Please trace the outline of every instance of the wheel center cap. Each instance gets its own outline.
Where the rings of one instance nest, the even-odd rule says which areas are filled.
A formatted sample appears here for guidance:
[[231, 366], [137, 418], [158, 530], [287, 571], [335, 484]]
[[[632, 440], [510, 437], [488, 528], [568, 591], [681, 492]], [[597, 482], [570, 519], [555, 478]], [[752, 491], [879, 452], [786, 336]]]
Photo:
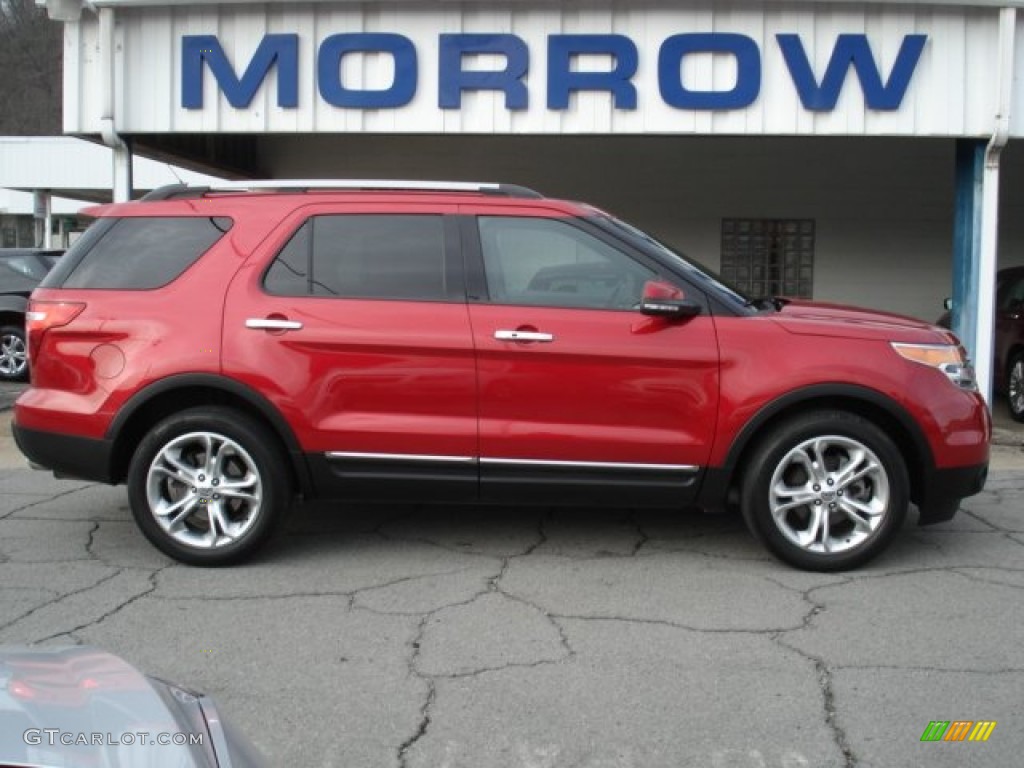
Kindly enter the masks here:
[[836, 492], [832, 490], [826, 490], [821, 492], [821, 498], [825, 501], [830, 501], [834, 500], [836, 496]]

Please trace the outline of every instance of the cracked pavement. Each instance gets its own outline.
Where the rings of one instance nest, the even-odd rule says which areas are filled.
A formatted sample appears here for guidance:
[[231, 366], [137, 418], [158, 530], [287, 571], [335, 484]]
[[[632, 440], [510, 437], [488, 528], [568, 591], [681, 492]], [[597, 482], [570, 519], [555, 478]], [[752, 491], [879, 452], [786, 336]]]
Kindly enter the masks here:
[[[801, 573], [771, 559], [733, 517], [648, 511], [307, 505], [295, 509], [285, 529], [254, 563], [228, 569], [199, 569], [176, 564], [156, 552], [134, 528], [124, 489], [61, 480], [25, 469], [0, 469], [0, 643], [88, 643], [112, 651], [145, 672], [211, 693], [224, 711], [278, 765], [428, 768], [768, 767], [1015, 766], [1024, 747], [1024, 599], [1024, 470], [995, 471], [985, 492], [967, 501], [954, 521], [929, 528], [906, 525], [889, 552], [859, 571], [835, 575]], [[999, 723], [987, 744], [919, 742], [930, 720], [994, 720]]]

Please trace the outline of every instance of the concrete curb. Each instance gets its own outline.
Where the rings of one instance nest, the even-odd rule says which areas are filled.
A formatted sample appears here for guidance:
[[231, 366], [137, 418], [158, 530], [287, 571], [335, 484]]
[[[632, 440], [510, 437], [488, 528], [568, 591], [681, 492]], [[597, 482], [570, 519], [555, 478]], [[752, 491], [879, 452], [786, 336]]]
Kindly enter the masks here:
[[1024, 431], [1015, 431], [1010, 429], [995, 427], [993, 429], [992, 444], [995, 445], [1024, 448]]

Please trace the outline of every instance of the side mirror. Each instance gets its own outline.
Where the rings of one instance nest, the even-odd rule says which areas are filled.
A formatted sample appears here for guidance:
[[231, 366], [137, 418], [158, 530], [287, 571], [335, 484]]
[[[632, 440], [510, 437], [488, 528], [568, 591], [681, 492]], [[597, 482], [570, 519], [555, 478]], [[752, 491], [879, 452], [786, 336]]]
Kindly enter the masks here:
[[944, 310], [948, 311], [952, 311], [952, 298], [948, 297], [943, 300], [943, 306]]
[[681, 318], [694, 316], [701, 313], [701, 305], [685, 298], [684, 292], [675, 286], [661, 281], [647, 281], [644, 286], [640, 307], [641, 314], [648, 316], [671, 318]]

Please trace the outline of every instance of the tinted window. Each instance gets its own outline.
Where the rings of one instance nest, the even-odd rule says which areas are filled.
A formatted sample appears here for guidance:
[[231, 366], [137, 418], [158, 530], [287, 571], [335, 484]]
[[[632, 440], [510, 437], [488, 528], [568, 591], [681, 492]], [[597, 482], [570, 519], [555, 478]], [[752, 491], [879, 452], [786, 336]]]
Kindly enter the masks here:
[[1008, 279], [1000, 288], [998, 301], [998, 309], [1005, 311], [1012, 311], [1024, 303], [1024, 276], [1020, 276]]
[[68, 276], [82, 259], [103, 237], [111, 228], [115, 226], [118, 220], [113, 218], [101, 218], [94, 221], [72, 245], [66, 254], [66, 258], [59, 262], [48, 274], [40, 285], [45, 288], [54, 288], [61, 287]]
[[264, 278], [264, 285], [268, 292], [279, 295], [305, 295], [313, 293], [312, 272], [310, 268], [312, 239], [311, 234], [313, 228], [312, 221], [305, 224], [297, 231], [275, 259]]
[[163, 286], [177, 278], [230, 229], [229, 220], [192, 217], [137, 217], [117, 220], [91, 238], [92, 228], [74, 245], [66, 260], [50, 275], [57, 279], [57, 273], [70, 272], [61, 285], [66, 288], [112, 289], [149, 289]]
[[0, 278], [5, 279], [13, 277], [35, 281], [42, 280], [49, 268], [33, 254], [23, 254], [16, 256], [0, 256]]
[[445, 300], [448, 296], [445, 263], [443, 217], [435, 215], [338, 215], [315, 217], [301, 227], [277, 257], [266, 274], [264, 284], [269, 293], [284, 295], [306, 295], [367, 298], [423, 300]]
[[479, 217], [479, 227], [488, 288], [491, 300], [497, 303], [607, 309], [631, 309], [640, 301], [644, 283], [656, 277], [653, 271], [635, 261], [629, 256], [586, 232], [559, 220], [515, 217]]

